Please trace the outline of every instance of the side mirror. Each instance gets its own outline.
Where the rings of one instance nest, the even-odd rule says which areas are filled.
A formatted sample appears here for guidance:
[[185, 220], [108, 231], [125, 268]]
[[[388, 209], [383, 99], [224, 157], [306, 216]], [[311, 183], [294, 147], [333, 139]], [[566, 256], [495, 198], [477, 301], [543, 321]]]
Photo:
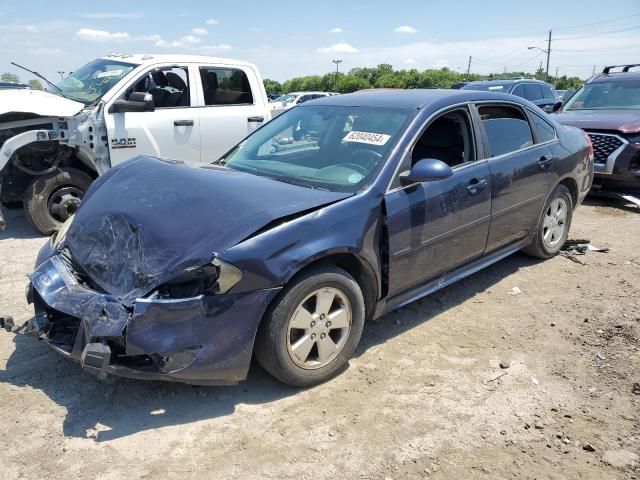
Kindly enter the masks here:
[[405, 171], [400, 174], [400, 182], [404, 185], [444, 179], [449, 177], [454, 173], [451, 167], [442, 161], [434, 158], [421, 159], [415, 163], [410, 171]]
[[132, 92], [127, 100], [121, 99], [116, 100], [109, 109], [109, 113], [140, 112], [150, 112], [155, 110], [154, 100], [150, 93], [140, 92]]

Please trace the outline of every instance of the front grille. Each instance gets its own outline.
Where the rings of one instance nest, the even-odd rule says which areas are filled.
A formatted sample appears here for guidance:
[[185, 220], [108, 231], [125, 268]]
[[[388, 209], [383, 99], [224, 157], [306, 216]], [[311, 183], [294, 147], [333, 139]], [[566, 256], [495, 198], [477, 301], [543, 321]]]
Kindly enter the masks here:
[[613, 135], [587, 132], [593, 145], [594, 153], [594, 162], [603, 164], [607, 162], [608, 157], [617, 149], [625, 143], [620, 137]]

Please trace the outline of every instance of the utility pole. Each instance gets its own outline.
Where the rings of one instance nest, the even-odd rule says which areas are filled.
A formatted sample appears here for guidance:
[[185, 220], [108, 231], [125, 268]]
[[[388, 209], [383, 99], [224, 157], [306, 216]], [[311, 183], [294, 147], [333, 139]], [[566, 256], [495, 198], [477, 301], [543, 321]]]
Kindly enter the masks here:
[[467, 76], [469, 76], [470, 73], [470, 69], [472, 60], [472, 56], [469, 56], [467, 72]]
[[555, 75], [554, 88], [556, 84], [557, 84], [558, 78], [558, 76], [559, 68], [558, 65], [556, 68]]
[[549, 80], [549, 67], [550, 59], [551, 47], [552, 31], [550, 28], [549, 32], [548, 41], [547, 55], [546, 70], [546, 75], [547, 83]]
[[335, 59], [331, 61], [336, 65], [336, 72], [335, 83], [335, 87], [334, 87], [336, 92], [338, 91], [338, 87], [339, 69], [339, 64], [344, 60], [340, 59]]
[[592, 73], [592, 77], [595, 76], [596, 68], [595, 64], [593, 67]]

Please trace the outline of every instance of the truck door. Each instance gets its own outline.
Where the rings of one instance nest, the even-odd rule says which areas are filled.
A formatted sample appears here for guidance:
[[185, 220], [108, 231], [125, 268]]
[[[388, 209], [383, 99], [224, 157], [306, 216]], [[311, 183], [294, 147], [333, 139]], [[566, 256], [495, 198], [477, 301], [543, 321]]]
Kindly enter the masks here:
[[216, 160], [250, 133], [262, 125], [267, 119], [266, 107], [260, 96], [261, 89], [258, 84], [259, 80], [253, 70], [242, 67], [223, 65], [225, 66], [200, 66], [198, 79], [202, 84], [203, 108], [199, 108], [202, 145], [201, 162], [210, 163]]
[[201, 141], [199, 116], [196, 98], [196, 90], [193, 86], [197, 69], [193, 67], [172, 65], [164, 67], [155, 67], [147, 71], [134, 81], [119, 98], [126, 98], [133, 92], [149, 92], [154, 100], [155, 110], [150, 112], [108, 113], [108, 104], [105, 109], [105, 115], [111, 164], [113, 166], [141, 154], [192, 162], [199, 162]]

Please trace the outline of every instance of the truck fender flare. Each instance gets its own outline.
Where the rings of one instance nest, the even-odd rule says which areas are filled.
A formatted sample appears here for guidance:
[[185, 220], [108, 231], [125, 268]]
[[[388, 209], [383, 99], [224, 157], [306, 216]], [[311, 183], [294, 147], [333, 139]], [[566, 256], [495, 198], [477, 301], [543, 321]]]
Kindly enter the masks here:
[[0, 148], [0, 171], [2, 171], [13, 155], [17, 150], [24, 146], [35, 142], [56, 140], [57, 136], [54, 131], [42, 129], [43, 130], [32, 130], [18, 134], [5, 141]]

